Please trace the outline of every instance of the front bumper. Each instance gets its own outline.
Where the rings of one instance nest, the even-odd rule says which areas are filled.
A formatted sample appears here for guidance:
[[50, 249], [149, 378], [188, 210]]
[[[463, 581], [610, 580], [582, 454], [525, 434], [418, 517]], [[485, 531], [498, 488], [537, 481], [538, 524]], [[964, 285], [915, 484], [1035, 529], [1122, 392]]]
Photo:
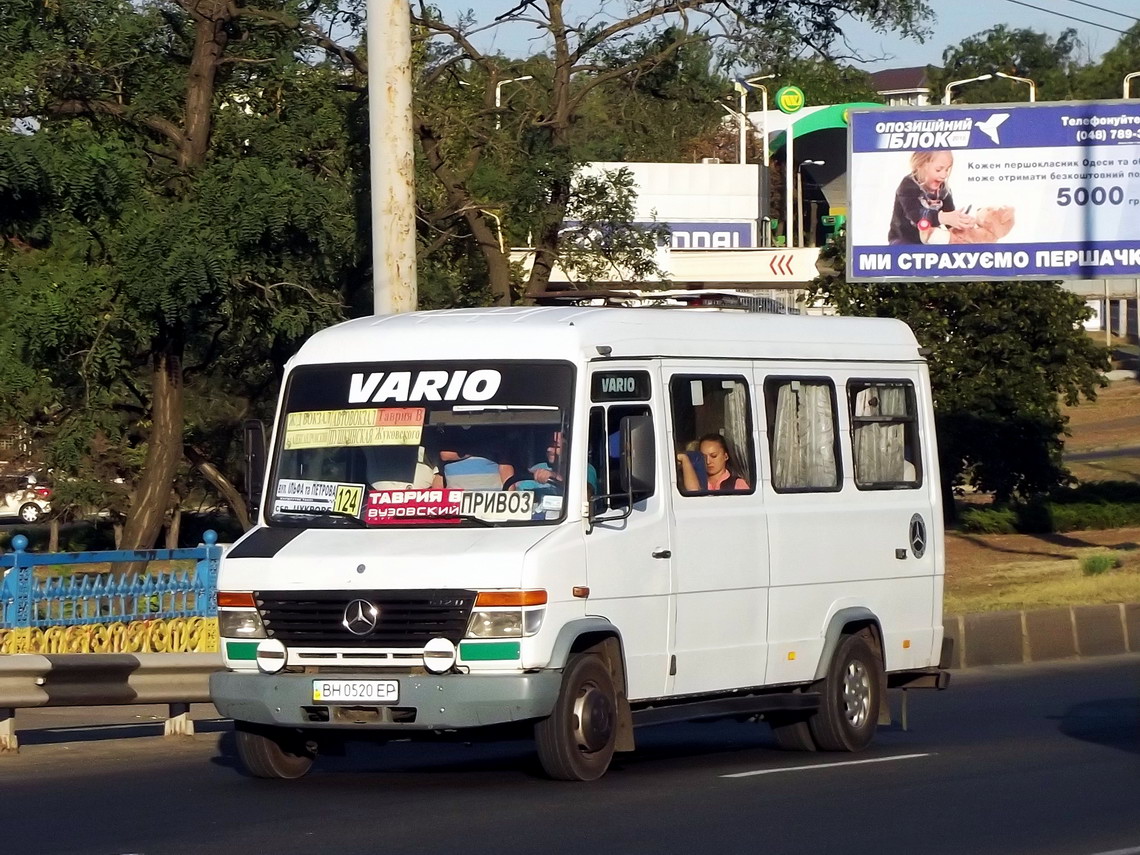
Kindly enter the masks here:
[[[212, 700], [221, 715], [239, 721], [278, 726], [409, 731], [468, 728], [536, 719], [550, 715], [561, 687], [561, 671], [508, 674], [451, 674], [400, 677], [400, 702], [390, 706], [316, 704], [312, 699], [312, 685], [316, 675], [224, 671], [212, 674], [210, 684]], [[337, 679], [375, 679], [375, 673], [336, 673]]]

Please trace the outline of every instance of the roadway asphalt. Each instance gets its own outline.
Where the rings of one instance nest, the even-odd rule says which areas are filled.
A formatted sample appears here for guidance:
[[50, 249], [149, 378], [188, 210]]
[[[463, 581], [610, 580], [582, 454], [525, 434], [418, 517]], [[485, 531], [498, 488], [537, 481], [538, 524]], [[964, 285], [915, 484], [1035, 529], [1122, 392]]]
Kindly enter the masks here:
[[179, 855], [183, 853], [492, 853], [813, 853], [942, 853], [1054, 855], [1140, 854], [1140, 654], [1079, 661], [958, 671], [948, 692], [912, 692], [909, 731], [882, 727], [873, 748], [859, 755], [796, 754], [776, 751], [766, 726], [743, 722], [672, 725], [638, 731], [639, 752], [620, 756], [606, 778], [591, 784], [554, 783], [540, 777], [529, 743], [360, 745], [343, 758], [322, 758], [310, 777], [292, 782], [252, 780], [239, 774], [229, 756], [230, 727], [207, 707], [195, 709], [201, 731], [193, 738], [163, 739], [144, 708], [102, 712], [111, 720], [93, 721], [81, 711], [21, 711], [16, 718], [23, 750], [0, 758], [0, 851], [17, 855]]

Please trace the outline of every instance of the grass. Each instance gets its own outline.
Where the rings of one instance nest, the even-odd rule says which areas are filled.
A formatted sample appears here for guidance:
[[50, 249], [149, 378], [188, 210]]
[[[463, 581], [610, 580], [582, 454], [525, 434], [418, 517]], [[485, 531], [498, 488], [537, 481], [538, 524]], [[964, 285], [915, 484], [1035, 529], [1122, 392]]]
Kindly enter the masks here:
[[[1048, 555], [998, 563], [965, 571], [948, 566], [943, 610], [948, 614], [1011, 610], [1028, 610], [1099, 603], [1140, 602], [1140, 550], [1132, 542], [1113, 548], [1094, 546], [1080, 548], [1052, 547]], [[1072, 552], [1070, 557], [1048, 557], [1067, 550]], [[1029, 538], [1033, 536], [1006, 536], [1005, 541], [1016, 537]], [[1096, 572], [1086, 572], [1089, 567], [1097, 568]]]

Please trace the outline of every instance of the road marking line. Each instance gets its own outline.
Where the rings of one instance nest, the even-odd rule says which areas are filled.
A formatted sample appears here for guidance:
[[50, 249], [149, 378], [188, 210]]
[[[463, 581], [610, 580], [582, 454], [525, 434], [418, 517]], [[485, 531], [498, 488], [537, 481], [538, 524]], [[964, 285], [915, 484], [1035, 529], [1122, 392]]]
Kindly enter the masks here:
[[[758, 770], [722, 775], [723, 778], [738, 778], [779, 773], [830, 768], [886, 762], [919, 758], [931, 756], [928, 752], [917, 754], [899, 755], [887, 757], [819, 764], [814, 764], [791, 767]], [[1140, 849], [1123, 851], [1116, 853], [1099, 853], [1096, 855], [1134, 855], [1140, 853]]]
[[1114, 850], [1097, 853], [1093, 853], [1093, 855], [1138, 855], [1140, 852], [1140, 846]]

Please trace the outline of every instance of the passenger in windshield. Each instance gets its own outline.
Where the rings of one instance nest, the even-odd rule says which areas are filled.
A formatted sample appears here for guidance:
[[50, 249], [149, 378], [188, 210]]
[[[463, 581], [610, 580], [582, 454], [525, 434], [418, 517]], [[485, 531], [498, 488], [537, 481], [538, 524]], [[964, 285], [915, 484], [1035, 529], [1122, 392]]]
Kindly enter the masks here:
[[450, 449], [441, 451], [440, 458], [443, 465], [443, 480], [447, 487], [470, 490], [503, 490], [505, 485], [515, 474], [514, 466], [504, 460], [501, 454], [488, 445], [472, 441], [465, 441]]
[[[564, 495], [565, 475], [563, 460], [564, 435], [562, 431], [554, 431], [551, 435], [546, 451], [545, 459], [527, 468], [530, 476], [524, 475], [509, 485], [509, 489], [524, 491], [532, 491], [540, 495]], [[593, 465], [587, 465], [588, 488], [596, 493], [598, 489], [597, 473]]]

